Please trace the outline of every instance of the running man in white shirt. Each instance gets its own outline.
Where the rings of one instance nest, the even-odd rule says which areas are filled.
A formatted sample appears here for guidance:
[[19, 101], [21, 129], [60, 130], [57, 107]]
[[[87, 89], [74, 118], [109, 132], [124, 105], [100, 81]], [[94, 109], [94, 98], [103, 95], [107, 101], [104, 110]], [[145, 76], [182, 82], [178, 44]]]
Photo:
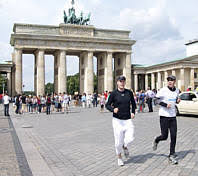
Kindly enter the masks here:
[[178, 162], [176, 159], [175, 149], [176, 143], [177, 129], [176, 110], [175, 105], [180, 102], [180, 101], [179, 97], [178, 99], [179, 91], [175, 86], [176, 81], [176, 77], [171, 75], [167, 77], [168, 85], [168, 86], [163, 88], [157, 93], [156, 98], [158, 98], [160, 102], [159, 104], [161, 105], [159, 110], [160, 122], [161, 131], [161, 135], [156, 138], [155, 139], [153, 143], [153, 150], [157, 150], [157, 146], [160, 141], [167, 140], [168, 136], [168, 131], [170, 131], [171, 140], [170, 147], [169, 161], [173, 164], [178, 164]]

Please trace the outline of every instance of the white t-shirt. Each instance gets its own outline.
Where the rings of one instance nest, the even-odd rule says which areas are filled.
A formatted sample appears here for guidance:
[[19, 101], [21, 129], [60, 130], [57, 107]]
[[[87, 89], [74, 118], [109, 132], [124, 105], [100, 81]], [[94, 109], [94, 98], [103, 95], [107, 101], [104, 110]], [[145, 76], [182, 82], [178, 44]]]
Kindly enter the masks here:
[[63, 103], [68, 104], [69, 103], [70, 97], [69, 96], [65, 94], [63, 98]]
[[168, 90], [170, 89], [167, 87], [163, 87], [165, 88], [160, 89], [156, 95], [157, 98], [160, 98], [160, 102], [163, 102], [167, 104], [171, 104], [171, 108], [163, 107], [165, 106], [160, 106], [159, 113], [160, 116], [171, 117], [175, 117], [176, 115], [176, 107], [175, 109], [176, 101], [177, 100], [179, 93], [179, 89], [178, 91], [177, 87], [175, 91]]
[[4, 97], [3, 95], [3, 100], [4, 104], [9, 104], [10, 97], [6, 95]]

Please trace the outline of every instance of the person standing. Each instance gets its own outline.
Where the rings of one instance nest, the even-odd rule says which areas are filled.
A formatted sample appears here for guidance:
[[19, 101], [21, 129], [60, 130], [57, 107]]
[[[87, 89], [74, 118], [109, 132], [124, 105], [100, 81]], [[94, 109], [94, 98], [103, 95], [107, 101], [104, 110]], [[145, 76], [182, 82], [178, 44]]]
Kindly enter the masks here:
[[63, 98], [63, 113], [65, 113], [65, 110], [67, 114], [69, 111], [69, 106], [70, 96], [64, 92], [63, 95], [64, 93]]
[[97, 107], [98, 101], [97, 102], [98, 94], [95, 92], [93, 96], [93, 107]]
[[[136, 104], [134, 99], [133, 94], [130, 90], [126, 89], [125, 88], [126, 82], [126, 78], [123, 76], [119, 76], [117, 79], [117, 89], [113, 91], [110, 95], [106, 104], [106, 108], [113, 113], [112, 123], [113, 127], [115, 143], [115, 147], [116, 153], [118, 157], [118, 165], [123, 167], [124, 163], [121, 155], [122, 149], [124, 152], [124, 154], [127, 159], [129, 156], [128, 146], [134, 139], [134, 126], [132, 120], [135, 116], [135, 114]], [[132, 113], [131, 110], [131, 104], [132, 106]]]
[[104, 93], [102, 93], [102, 95], [100, 97], [100, 105], [101, 107], [100, 112], [104, 112], [104, 108], [106, 100], [105, 99]]
[[151, 88], [149, 86], [147, 89], [146, 96], [146, 100], [148, 105], [149, 111], [149, 112], [153, 112], [153, 108], [152, 101], [155, 95], [153, 91], [149, 89]]
[[50, 115], [51, 111], [51, 97], [50, 93], [47, 97], [46, 95], [46, 114], [49, 115]]
[[171, 140], [170, 147], [169, 161], [173, 164], [178, 164], [178, 162], [176, 158], [175, 149], [176, 143], [177, 129], [176, 110], [176, 103], [179, 103], [180, 101], [179, 97], [178, 99], [179, 91], [175, 86], [176, 81], [176, 77], [171, 75], [167, 77], [168, 85], [168, 86], [161, 89], [160, 90], [156, 95], [156, 99], [157, 97], [159, 100], [159, 104], [161, 105], [159, 111], [160, 121], [161, 135], [155, 138], [153, 144], [153, 149], [154, 151], [157, 150], [157, 147], [160, 141], [167, 140], [168, 136], [168, 131], [170, 131]]
[[138, 114], [140, 111], [144, 112], [144, 105], [145, 107], [144, 103], [145, 99], [145, 94], [143, 90], [140, 90], [138, 100]]
[[4, 96], [3, 96], [4, 110], [4, 115], [6, 116], [10, 116], [9, 113], [9, 101], [11, 100], [7, 93], [6, 92]]

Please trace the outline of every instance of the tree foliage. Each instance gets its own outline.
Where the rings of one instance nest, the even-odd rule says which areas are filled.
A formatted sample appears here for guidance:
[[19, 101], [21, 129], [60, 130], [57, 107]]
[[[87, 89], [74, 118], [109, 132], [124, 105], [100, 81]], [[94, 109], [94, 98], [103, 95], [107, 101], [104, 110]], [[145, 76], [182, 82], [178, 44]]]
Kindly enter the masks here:
[[[74, 75], [67, 76], [67, 93], [73, 95], [74, 95], [75, 92], [79, 92], [80, 88], [79, 73], [78, 73]], [[50, 94], [54, 92], [54, 83], [47, 83], [45, 86], [45, 92], [46, 94]], [[98, 91], [97, 90], [97, 77], [94, 73], [94, 92]], [[62, 91], [61, 93], [63, 93]]]
[[79, 73], [77, 73], [77, 74], [69, 76], [67, 76], [67, 93], [73, 95], [75, 91], [76, 92], [79, 92], [80, 83], [79, 80]]
[[54, 92], [54, 83], [47, 83], [45, 86], [45, 93], [46, 95], [51, 94]]

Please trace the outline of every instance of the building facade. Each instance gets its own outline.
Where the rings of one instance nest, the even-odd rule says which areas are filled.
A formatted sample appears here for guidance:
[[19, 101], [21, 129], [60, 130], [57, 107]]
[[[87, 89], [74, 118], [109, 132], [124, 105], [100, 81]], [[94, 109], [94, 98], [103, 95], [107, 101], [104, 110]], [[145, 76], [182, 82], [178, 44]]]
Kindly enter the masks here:
[[159, 89], [168, 84], [166, 79], [168, 75], [172, 75], [176, 76], [177, 80], [176, 81], [176, 85], [181, 91], [185, 91], [186, 89], [190, 87], [194, 90], [198, 85], [198, 40], [194, 40], [186, 43], [186, 51], [187, 57], [182, 59], [179, 59], [168, 62], [166, 62], [158, 64], [146, 66], [140, 65], [132, 65], [132, 75], [133, 83], [134, 83], [133, 87], [135, 91], [142, 89], [145, 90], [149, 87], [152, 89]]
[[6, 87], [5, 85], [7, 84], [7, 90], [5, 90], [8, 94], [9, 95], [11, 96], [12, 88], [12, 70], [13, 66], [12, 61], [6, 61], [8, 62], [4, 62], [0, 63], [0, 74], [4, 75], [5, 82], [1, 83], [4, 85], [2, 85], [3, 89], [3, 94], [4, 92], [4, 88]]

